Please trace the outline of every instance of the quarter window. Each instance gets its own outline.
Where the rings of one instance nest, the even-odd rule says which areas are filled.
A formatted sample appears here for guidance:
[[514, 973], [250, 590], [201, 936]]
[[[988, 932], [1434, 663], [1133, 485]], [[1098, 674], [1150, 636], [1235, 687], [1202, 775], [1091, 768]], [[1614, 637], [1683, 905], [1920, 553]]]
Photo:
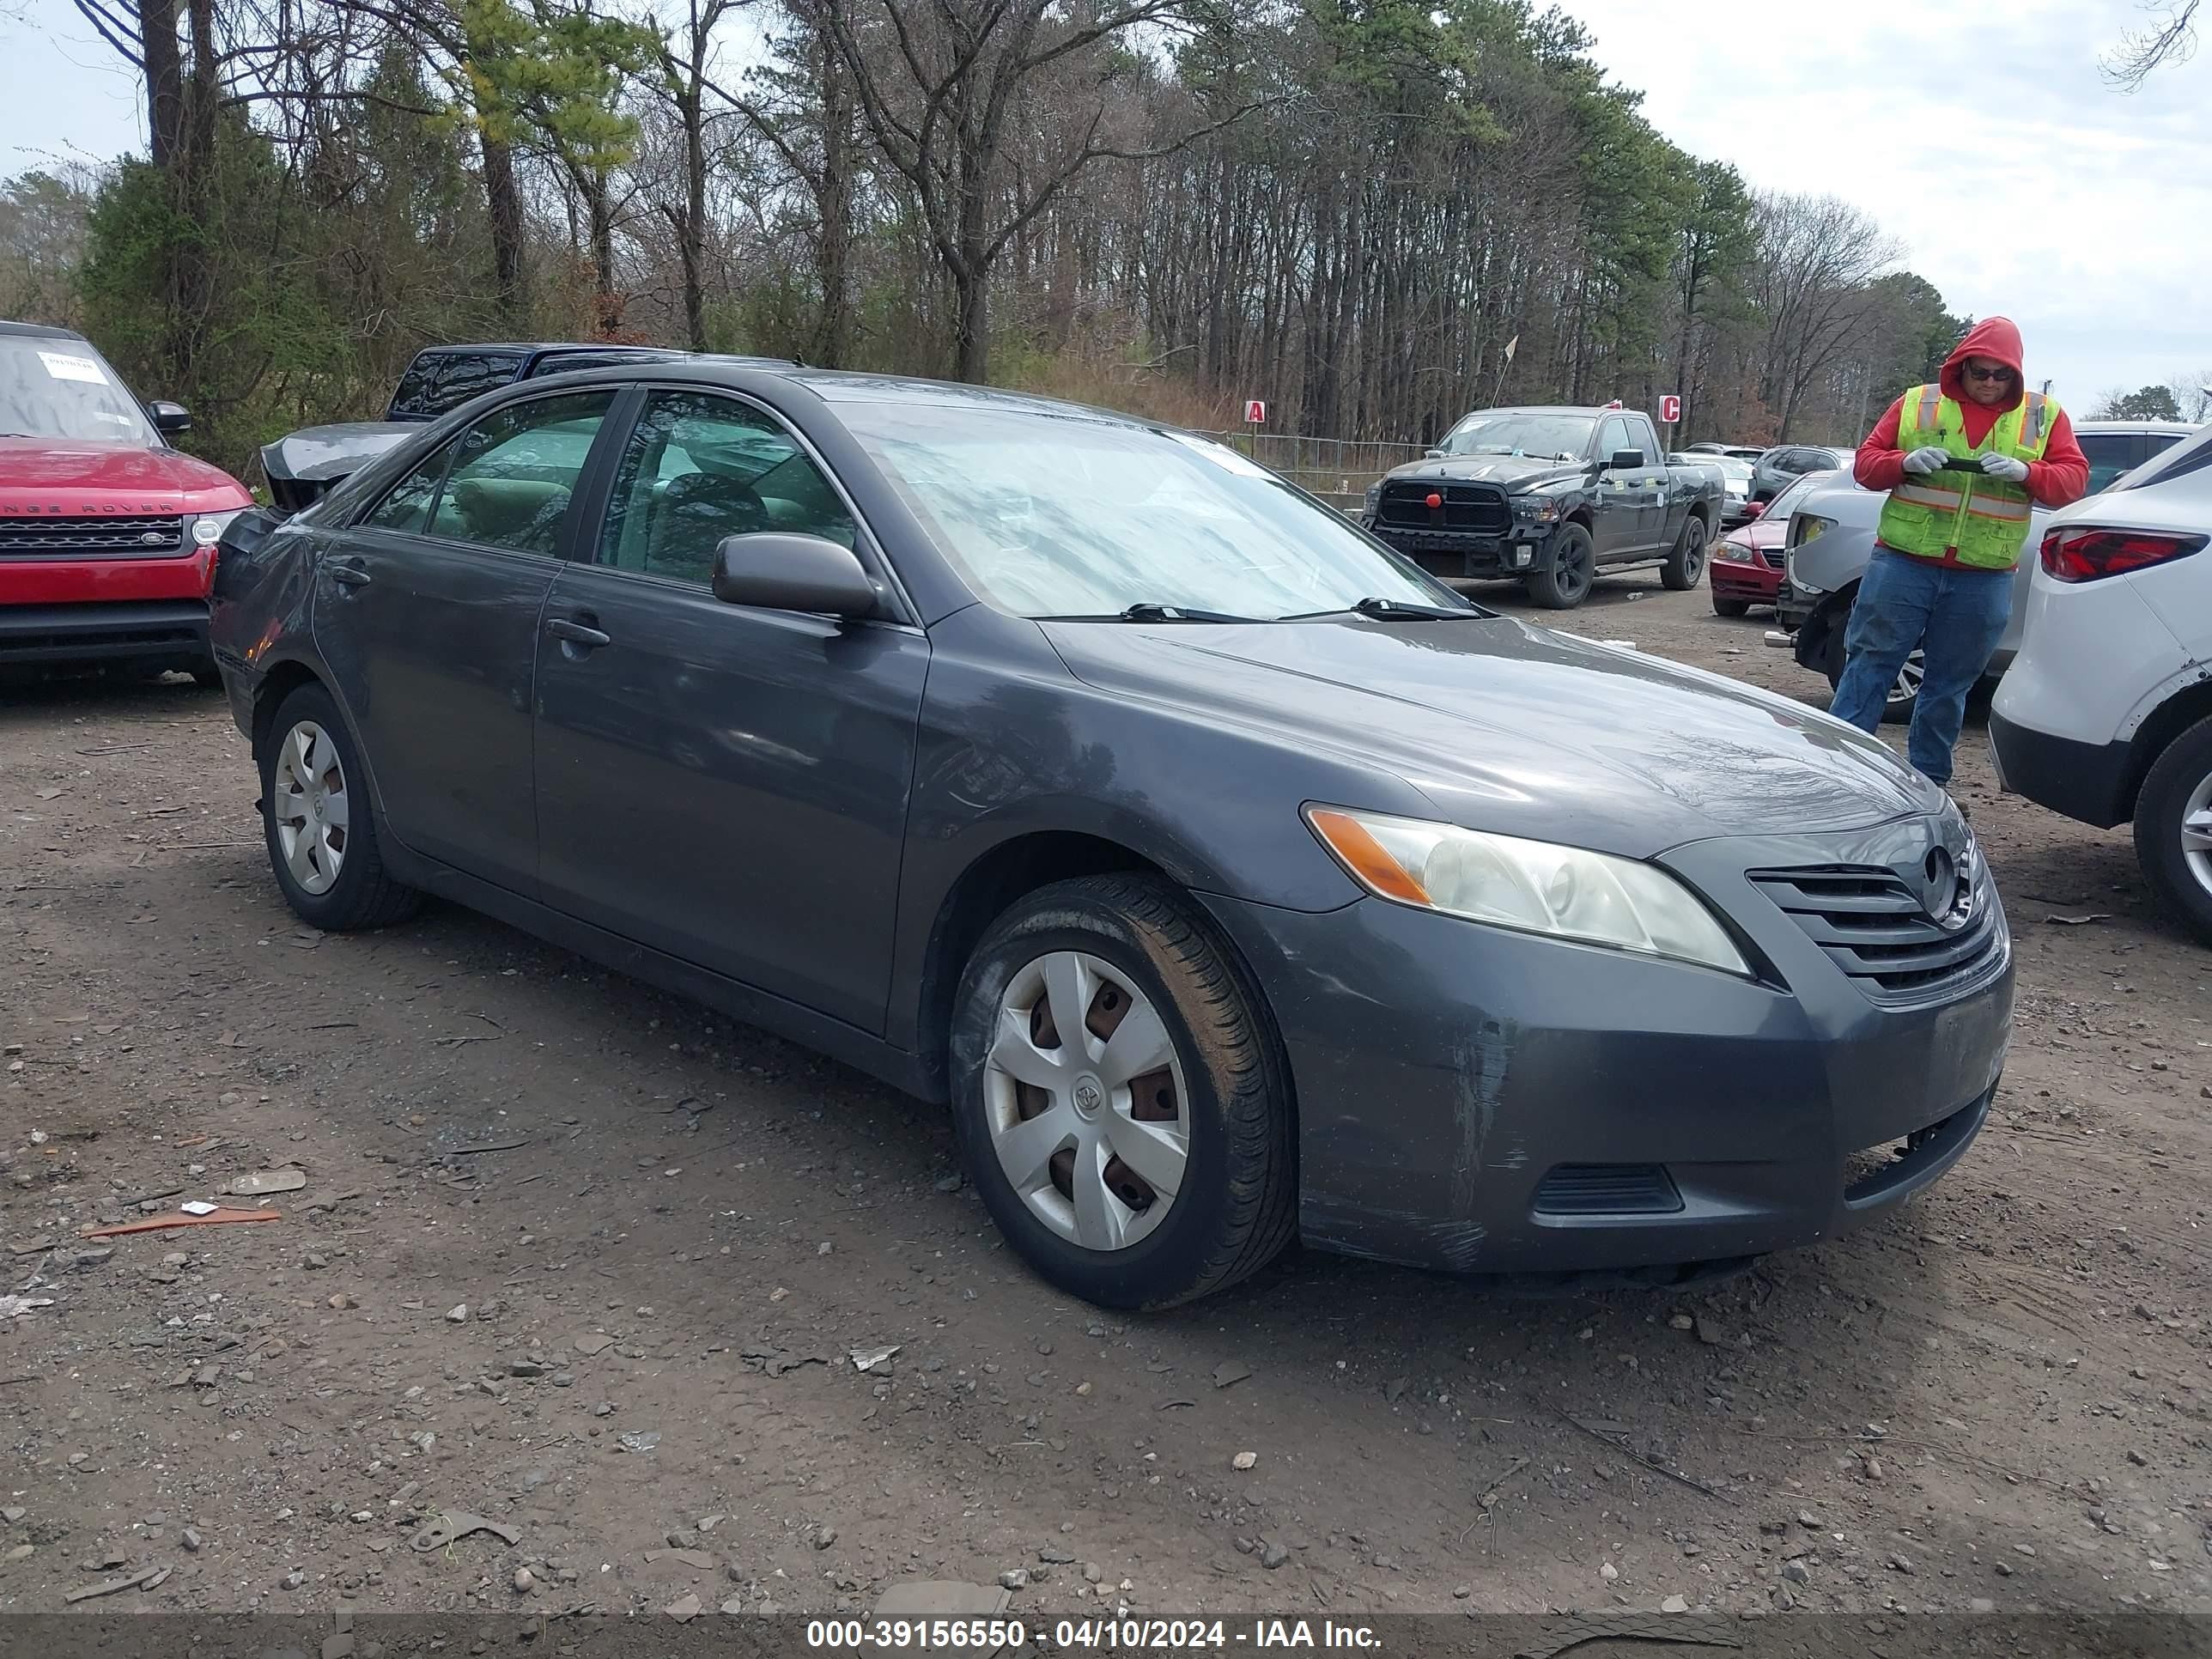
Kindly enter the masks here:
[[692, 392], [660, 391], [651, 393], [620, 462], [597, 556], [602, 565], [702, 585], [711, 583], [719, 543], [730, 535], [771, 530], [820, 536], [851, 548], [855, 540], [854, 524], [830, 483], [790, 434], [764, 414], [725, 398]]
[[616, 395], [611, 389], [555, 396], [506, 405], [468, 428], [453, 446], [453, 463], [430, 518], [428, 535], [546, 556], [556, 553], [561, 527], [597, 433]]

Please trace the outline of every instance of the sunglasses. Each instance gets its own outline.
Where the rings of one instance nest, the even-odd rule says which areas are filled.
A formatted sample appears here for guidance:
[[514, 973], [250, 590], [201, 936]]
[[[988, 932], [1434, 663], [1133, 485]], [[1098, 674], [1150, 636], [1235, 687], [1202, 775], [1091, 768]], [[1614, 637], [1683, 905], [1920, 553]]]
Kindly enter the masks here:
[[1968, 365], [1964, 368], [1963, 373], [1966, 378], [1984, 381], [2008, 381], [2014, 378], [2014, 371], [2003, 366], [1988, 368]]

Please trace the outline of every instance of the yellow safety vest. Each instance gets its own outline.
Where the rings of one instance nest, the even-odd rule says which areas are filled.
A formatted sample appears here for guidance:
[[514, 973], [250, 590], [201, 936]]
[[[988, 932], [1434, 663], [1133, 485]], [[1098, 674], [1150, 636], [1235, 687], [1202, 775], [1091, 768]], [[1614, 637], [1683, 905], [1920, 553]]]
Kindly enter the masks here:
[[[1974, 568], [2007, 570], [2017, 564], [2030, 527], [2031, 499], [2025, 486], [1977, 472], [1946, 471], [1907, 476], [1886, 498], [1876, 533], [1881, 544], [1905, 554], [1939, 560], [1954, 550], [1959, 562]], [[1936, 385], [1922, 385], [1906, 392], [1900, 410], [1899, 446], [1905, 453], [1932, 445], [1965, 459], [2000, 453], [2032, 464], [2042, 458], [2059, 412], [2056, 401], [2034, 392], [2000, 416], [1978, 449], [1965, 439], [1963, 410]]]

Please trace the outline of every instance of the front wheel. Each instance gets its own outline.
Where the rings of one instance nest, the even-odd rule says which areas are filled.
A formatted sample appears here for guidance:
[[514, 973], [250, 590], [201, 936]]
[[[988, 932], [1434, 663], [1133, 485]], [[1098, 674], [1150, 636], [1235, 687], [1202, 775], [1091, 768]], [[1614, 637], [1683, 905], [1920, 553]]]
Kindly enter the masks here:
[[2132, 828], [2139, 861], [2161, 906], [2202, 942], [2212, 945], [2212, 717], [2188, 728], [2165, 750], [2146, 775], [2136, 805]]
[[1589, 532], [1577, 523], [1561, 525], [1539, 565], [1531, 570], [1528, 580], [1528, 590], [1539, 606], [1561, 611], [1577, 607], [1588, 596], [1593, 585], [1595, 568], [1594, 544]]
[[955, 1125], [968, 1174], [1015, 1249], [1047, 1280], [1093, 1304], [1123, 1309], [1163, 1308], [1224, 1288], [1262, 1267], [1289, 1241], [1295, 1222], [1295, 1172], [1287, 1070], [1270, 1023], [1231, 948], [1201, 911], [1164, 880], [1132, 874], [1058, 882], [1022, 899], [990, 928], [963, 975], [951, 1034]]
[[384, 870], [375, 813], [357, 751], [331, 696], [319, 684], [307, 684], [287, 695], [276, 712], [261, 762], [265, 841], [273, 872], [288, 904], [302, 920], [320, 929], [342, 932], [380, 927], [404, 920], [419, 903], [419, 894], [392, 879]]
[[1724, 597], [1716, 592], [1711, 598], [1712, 608], [1717, 616], [1728, 618], [1740, 618], [1747, 615], [1750, 609], [1750, 602], [1739, 599]]
[[1704, 520], [1694, 513], [1686, 519], [1676, 542], [1661, 570], [1662, 586], [1669, 591], [1687, 591], [1695, 588], [1705, 574], [1707, 546], [1707, 532]]

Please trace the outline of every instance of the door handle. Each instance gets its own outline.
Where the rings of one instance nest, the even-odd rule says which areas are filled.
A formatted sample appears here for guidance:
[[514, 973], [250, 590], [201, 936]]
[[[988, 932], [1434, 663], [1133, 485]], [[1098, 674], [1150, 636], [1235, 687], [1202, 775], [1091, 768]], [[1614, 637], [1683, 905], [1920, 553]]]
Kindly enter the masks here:
[[342, 586], [356, 588], [368, 585], [373, 579], [368, 571], [356, 565], [334, 563], [328, 568], [331, 579]]
[[550, 635], [565, 641], [588, 648], [604, 647], [611, 643], [611, 635], [586, 623], [565, 618], [554, 618], [547, 623], [547, 630]]

